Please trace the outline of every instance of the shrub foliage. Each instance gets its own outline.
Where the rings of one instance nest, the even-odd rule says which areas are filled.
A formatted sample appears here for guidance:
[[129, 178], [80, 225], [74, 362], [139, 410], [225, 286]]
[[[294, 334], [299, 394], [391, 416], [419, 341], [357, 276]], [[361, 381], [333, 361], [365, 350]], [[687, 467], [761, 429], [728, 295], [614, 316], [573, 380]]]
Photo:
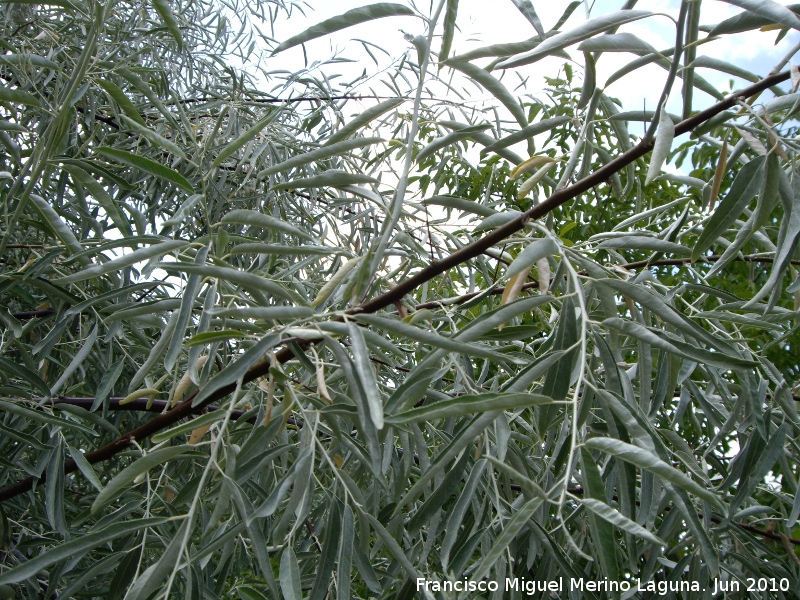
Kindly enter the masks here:
[[[0, 226], [0, 594], [28, 598], [310, 598], [511, 597], [505, 579], [641, 582], [644, 587], [694, 581], [700, 591], [665, 596], [706, 598], [713, 587], [765, 577], [764, 597], [794, 598], [800, 583], [797, 407], [800, 192], [795, 121], [800, 76], [787, 55], [775, 55], [773, 72], [755, 74], [704, 53], [707, 40], [765, 28], [763, 35], [796, 36], [800, 17], [770, 0], [729, 1], [745, 12], [710, 26], [716, 3], [684, 0], [671, 18], [676, 47], [657, 50], [622, 26], [655, 15], [630, 0], [619, 11], [578, 19], [573, 1], [557, 23], [541, 20], [529, 0], [513, 1], [531, 25], [531, 39], [470, 49], [457, 26], [458, 0], [440, 0], [421, 14], [417, 5], [382, 3], [351, 10], [284, 41], [279, 25], [301, 8], [285, 0], [233, 3], [208, 0], [52, 0], [48, 3], [0, 3], [0, 188], [3, 210]], [[374, 19], [411, 19], [419, 31], [402, 57], [385, 57], [374, 39], [360, 42], [376, 66], [350, 82], [334, 76], [344, 58], [324, 55], [294, 73], [282, 61], [322, 50], [325, 36]], [[655, 110], [623, 106], [604, 90], [617, 80], [634, 80], [647, 65], [663, 67], [666, 85]], [[417, 589], [417, 581], [500, 581], [498, 592], [441, 593]], [[596, 69], [609, 52], [626, 52], [630, 63], [604, 82]], [[732, 90], [718, 90], [701, 76], [711, 68], [736, 77]], [[530, 91], [539, 64], [552, 66], [543, 91]], [[625, 594], [603, 587], [574, 597], [614, 598]], [[682, 100], [680, 115], [664, 109], [669, 94]]]

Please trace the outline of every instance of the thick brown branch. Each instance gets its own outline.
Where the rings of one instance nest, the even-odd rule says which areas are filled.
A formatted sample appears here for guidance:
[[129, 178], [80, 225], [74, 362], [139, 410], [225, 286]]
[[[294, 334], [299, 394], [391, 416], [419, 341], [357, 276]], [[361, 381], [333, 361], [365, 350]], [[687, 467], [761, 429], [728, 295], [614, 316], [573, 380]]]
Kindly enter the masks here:
[[[608, 179], [627, 165], [648, 153], [653, 147], [653, 142], [642, 142], [632, 148], [590, 175], [570, 186], [555, 192], [547, 199], [523, 214], [442, 260], [437, 261], [385, 293], [351, 310], [351, 314], [372, 313], [392, 305], [423, 284], [459, 265], [476, 257], [513, 234], [523, 229], [528, 221], [538, 219]], [[191, 405], [198, 392], [192, 394], [176, 407], [160, 415], [109, 444], [85, 455], [86, 460], [92, 464], [108, 460], [131, 445], [133, 439], [140, 441], [201, 410], [233, 392], [236, 385], [232, 384], [219, 389], [195, 407]], [[736, 104], [742, 98], [747, 98], [789, 78], [789, 71], [768, 77], [683, 121], [675, 126], [675, 135], [682, 135]], [[0, 501], [14, 497], [32, 489], [35, 482], [43, 479], [27, 478], [0, 490]], [[270, 360], [261, 360], [252, 366], [242, 379], [246, 383], [268, 374], [270, 366]], [[291, 348], [285, 347], [274, 355], [283, 364], [295, 356]], [[77, 465], [70, 459], [63, 465], [66, 473], [76, 471]]]

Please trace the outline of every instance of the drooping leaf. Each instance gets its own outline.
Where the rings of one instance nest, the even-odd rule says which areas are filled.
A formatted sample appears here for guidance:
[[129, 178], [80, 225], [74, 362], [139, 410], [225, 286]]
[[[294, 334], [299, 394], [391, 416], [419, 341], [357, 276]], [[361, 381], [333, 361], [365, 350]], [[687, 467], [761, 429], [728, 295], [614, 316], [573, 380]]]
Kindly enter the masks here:
[[501, 410], [511, 410], [524, 407], [531, 407], [554, 403], [552, 398], [538, 394], [518, 393], [484, 393], [486, 394], [460, 396], [449, 400], [443, 400], [395, 415], [386, 418], [386, 422], [392, 424], [402, 424], [453, 417], [470, 415], [481, 412]]
[[257, 179], [261, 179], [273, 174], [299, 167], [314, 162], [320, 161], [331, 157], [340, 155], [354, 149], [360, 148], [381, 142], [382, 138], [373, 137], [371, 138], [356, 138], [332, 144], [326, 144], [321, 147], [302, 154], [297, 155], [284, 161], [271, 166], [261, 171], [256, 175]]
[[155, 177], [169, 182], [189, 193], [196, 192], [190, 182], [181, 174], [174, 170], [148, 158], [123, 150], [110, 147], [104, 146], [96, 148], [96, 152], [115, 161], [135, 168]]
[[93, 265], [78, 272], [55, 280], [58, 283], [62, 284], [78, 282], [117, 271], [140, 262], [161, 256], [187, 246], [187, 242], [176, 240], [165, 240], [165, 241], [145, 247], [106, 262]]
[[572, 30], [558, 34], [544, 41], [531, 51], [522, 53], [502, 61], [497, 66], [504, 69], [517, 67], [533, 63], [545, 57], [576, 43], [583, 41], [608, 29], [651, 16], [653, 12], [642, 10], [622, 10], [589, 20]]
[[393, 98], [381, 102], [369, 108], [351, 120], [328, 138], [322, 146], [331, 146], [345, 139], [378, 117], [399, 106], [407, 99], [404, 98]]
[[440, 63], [445, 61], [449, 56], [454, 36], [458, 9], [458, 0], [447, 0], [445, 11], [444, 23], [442, 37], [442, 43], [439, 55], [439, 59]]
[[137, 459], [130, 465], [114, 476], [98, 494], [92, 504], [91, 511], [95, 513], [118, 498], [121, 493], [128, 489], [129, 485], [138, 476], [157, 466], [172, 460], [192, 458], [190, 451], [193, 447], [185, 445], [179, 445], [155, 450]]
[[274, 108], [270, 113], [252, 126], [245, 132], [225, 146], [216, 156], [211, 163], [207, 173], [210, 174], [212, 170], [219, 166], [258, 135], [271, 123], [280, 115], [282, 108]]
[[184, 46], [179, 24], [168, 3], [166, 0], [152, 0], [153, 6], [161, 18], [164, 24], [177, 43], [179, 50]]
[[157, 517], [153, 518], [143, 518], [121, 523], [117, 523], [110, 525], [106, 528], [75, 538], [65, 543], [54, 547], [30, 560], [24, 562], [18, 566], [0, 574], [0, 584], [18, 583], [34, 576], [43, 569], [62, 560], [67, 559], [79, 553], [83, 553], [118, 538], [143, 529], [156, 527], [168, 521], [166, 517]]
[[437, 151], [464, 140], [470, 139], [474, 133], [481, 132], [490, 127], [489, 124], [470, 127], [455, 131], [435, 139], [428, 144], [417, 154], [416, 158], [417, 162], [421, 162], [428, 157]]
[[702, 486], [693, 480], [687, 475], [663, 461], [649, 451], [617, 439], [596, 437], [588, 440], [584, 443], [585, 447], [602, 451], [615, 456], [663, 478], [684, 490], [705, 500], [715, 507], [722, 508], [721, 500], [714, 491]]
[[674, 124], [669, 116], [662, 107], [650, 160], [645, 185], [649, 185], [661, 171], [661, 169], [670, 152], [675, 132]]
[[321, 187], [332, 187], [341, 188], [350, 185], [368, 183], [379, 183], [377, 179], [366, 175], [351, 173], [342, 170], [330, 169], [319, 175], [305, 178], [301, 178], [277, 184], [271, 187], [272, 190], [284, 190], [299, 189]]
[[242, 209], [235, 209], [225, 214], [220, 222], [225, 224], [230, 223], [240, 224], [276, 230], [308, 240], [313, 240], [313, 237], [301, 229], [292, 224], [285, 221], [257, 211]]
[[495, 77], [488, 71], [470, 63], [466, 62], [456, 62], [452, 60], [447, 64], [455, 69], [460, 71], [475, 81], [497, 98], [509, 111], [521, 126], [525, 128], [528, 124], [527, 118], [517, 98], [512, 95], [501, 81]]
[[758, 157], [749, 162], [741, 168], [725, 198], [721, 202], [706, 224], [702, 233], [695, 244], [692, 254], [692, 259], [696, 260], [723, 235], [728, 228], [739, 216], [757, 193], [763, 182], [765, 163], [764, 157]]
[[790, 9], [771, 0], [722, 0], [728, 3], [747, 10], [747, 11], [769, 20], [787, 27], [800, 30], [800, 20]]
[[404, 5], [392, 3], [378, 3], [352, 9], [338, 16], [328, 19], [281, 43], [273, 51], [273, 55], [295, 46], [349, 27], [372, 20], [392, 16], [412, 16], [416, 15], [411, 9]]

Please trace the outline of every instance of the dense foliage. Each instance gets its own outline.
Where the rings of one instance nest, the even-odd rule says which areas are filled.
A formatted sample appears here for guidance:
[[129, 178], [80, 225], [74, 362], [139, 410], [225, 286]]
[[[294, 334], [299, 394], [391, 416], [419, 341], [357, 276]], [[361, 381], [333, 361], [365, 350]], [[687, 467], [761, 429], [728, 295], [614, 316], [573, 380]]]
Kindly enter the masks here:
[[[556, 23], [543, 22], [529, 0], [512, 0], [533, 32], [531, 39], [459, 51], [458, 0], [437, 0], [422, 14], [418, 5], [381, 3], [347, 12], [286, 40], [274, 26], [298, 13], [289, 0], [220, 3], [210, 0], [52, 0], [48, 4], [0, 2], [0, 199], [0, 598], [302, 598], [523, 597], [526, 581], [641, 582], [643, 598], [681, 582], [698, 591], [668, 592], [659, 597], [706, 598], [715, 589], [764, 578], [763, 598], [796, 598], [800, 583], [798, 356], [800, 189], [794, 116], [800, 105], [793, 54], [774, 56], [775, 71], [755, 74], [702, 52], [709, 39], [762, 29], [794, 39], [800, 17], [770, 0], [729, 0], [745, 12], [716, 24], [712, 1], [684, 0], [671, 15], [677, 47], [659, 51], [623, 27], [653, 15], [630, 0], [617, 12], [578, 18], [573, 1]], [[321, 56], [294, 73], [282, 61], [340, 29], [381, 18], [412, 19], [420, 31], [403, 56], [386, 58], [373, 38], [361, 41], [376, 69], [346, 82], [334, 72], [346, 58]], [[623, 106], [603, 89], [651, 64], [663, 67], [667, 83], [655, 111]], [[418, 588], [417, 581], [499, 582], [498, 591], [440, 592]], [[599, 83], [597, 65], [610, 52], [632, 53], [628, 66]], [[700, 74], [711, 68], [737, 78], [733, 90], [718, 91]], [[603, 585], [569, 597], [613, 598], [631, 595]], [[556, 66], [541, 90], [530, 69], [544, 59]], [[682, 99], [682, 115], [664, 109], [669, 94]]]

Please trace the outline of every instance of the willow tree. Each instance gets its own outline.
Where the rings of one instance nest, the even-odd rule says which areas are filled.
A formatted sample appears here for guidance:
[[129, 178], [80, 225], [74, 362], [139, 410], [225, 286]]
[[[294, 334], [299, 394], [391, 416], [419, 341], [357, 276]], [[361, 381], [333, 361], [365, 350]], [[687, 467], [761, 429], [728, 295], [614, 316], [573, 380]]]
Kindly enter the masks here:
[[[298, 8], [286, 2], [52, 0], [1, 4], [0, 193], [2, 197], [0, 309], [0, 592], [8, 597], [213, 598], [521, 597], [532, 581], [605, 581], [572, 597], [621, 597], [629, 585], [658, 590], [697, 588], [671, 597], [707, 597], [714, 588], [752, 585], [765, 597], [794, 597], [800, 588], [797, 375], [797, 244], [800, 233], [800, 176], [793, 116], [800, 106], [792, 49], [770, 73], [753, 73], [703, 53], [715, 38], [763, 28], [766, 36], [796, 36], [800, 18], [771, 0], [728, 0], [745, 11], [729, 20], [714, 19], [714, 3], [685, 0], [669, 19], [675, 47], [661, 50], [619, 27], [656, 16], [629, 0], [619, 11], [578, 18], [574, 1], [556, 23], [540, 18], [529, 0], [512, 2], [531, 25], [531, 39], [461, 51], [457, 0], [441, 0], [422, 13], [412, 4], [374, 4], [328, 19], [288, 40], [269, 28]], [[294, 74], [281, 61], [309, 41], [378, 18], [413, 18], [420, 31], [405, 54], [346, 85], [332, 75], [342, 56], [322, 56]], [[649, 65], [663, 67], [666, 83], [654, 110], [622, 106], [603, 89]], [[534, 62], [561, 56], [543, 94], [510, 87]], [[609, 52], [626, 52], [631, 62], [606, 81], [597, 80]], [[739, 81], [723, 93], [702, 76], [711, 68]], [[497, 591], [436, 592], [443, 582], [489, 587]], [[680, 114], [666, 110], [667, 97], [682, 98]], [[480, 106], [466, 100], [476, 90], [492, 100]]]

